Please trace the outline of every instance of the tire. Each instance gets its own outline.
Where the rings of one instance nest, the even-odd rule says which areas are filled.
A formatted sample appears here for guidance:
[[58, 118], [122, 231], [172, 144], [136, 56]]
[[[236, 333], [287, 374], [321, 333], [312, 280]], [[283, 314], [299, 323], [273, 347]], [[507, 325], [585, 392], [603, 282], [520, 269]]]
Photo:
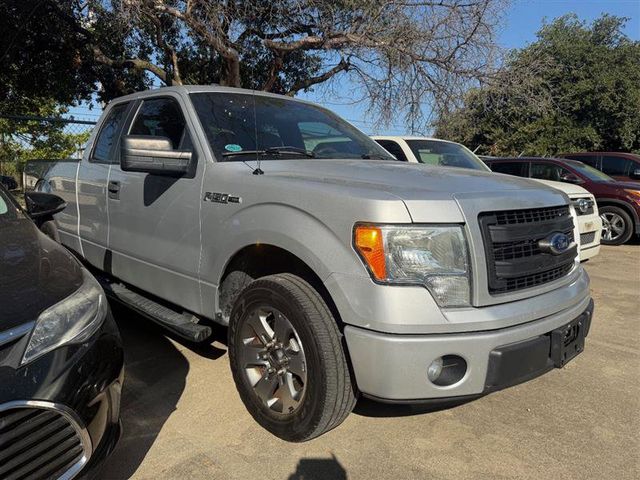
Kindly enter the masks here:
[[[306, 281], [292, 274], [277, 274], [258, 279], [250, 283], [238, 297], [232, 310], [229, 328], [229, 355], [232, 374], [241, 398], [248, 411], [261, 426], [279, 438], [293, 442], [307, 441], [332, 429], [344, 421], [356, 403], [356, 391], [350, 377], [349, 369], [336, 322], [322, 298]], [[258, 341], [260, 334], [265, 341]]]
[[58, 243], [60, 243], [60, 239], [56, 224], [53, 220], [44, 221], [40, 227], [40, 230], [45, 234]]
[[622, 208], [614, 206], [604, 206], [598, 209], [603, 222], [603, 227], [601, 243], [605, 245], [620, 245], [626, 243], [632, 236], [634, 226], [630, 215]]

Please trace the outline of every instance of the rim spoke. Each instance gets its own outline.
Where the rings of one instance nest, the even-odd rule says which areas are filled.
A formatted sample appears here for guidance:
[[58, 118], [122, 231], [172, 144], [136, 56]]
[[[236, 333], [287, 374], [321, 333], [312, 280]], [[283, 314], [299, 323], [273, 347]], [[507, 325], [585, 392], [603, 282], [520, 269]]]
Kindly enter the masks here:
[[265, 350], [263, 344], [256, 344], [253, 338], [247, 343], [245, 343], [242, 349], [242, 355], [241, 360], [242, 364], [245, 368], [258, 365], [261, 366], [268, 366], [268, 360], [263, 360], [260, 356]]
[[269, 375], [265, 370], [265, 373], [258, 381], [254, 386], [254, 390], [259, 397], [265, 404], [270, 406], [270, 400], [274, 397], [274, 393], [278, 385], [278, 379], [276, 375]]
[[286, 345], [293, 334], [293, 329], [289, 322], [281, 314], [277, 313], [274, 317], [274, 337], [277, 341], [282, 343]]
[[286, 352], [289, 359], [288, 370], [292, 373], [300, 378], [304, 383], [306, 380], [306, 366], [304, 357], [300, 353]]
[[[292, 412], [299, 403], [294, 397], [297, 393], [293, 388], [292, 381], [290, 378], [284, 378], [282, 383], [276, 392], [274, 396], [278, 398], [278, 405], [281, 412], [286, 414]], [[291, 377], [288, 374], [287, 377]]]
[[251, 316], [247, 319], [247, 323], [258, 339], [264, 344], [269, 343], [273, 338], [273, 332], [271, 328], [266, 321], [266, 316], [262, 311], [257, 310], [251, 314]]

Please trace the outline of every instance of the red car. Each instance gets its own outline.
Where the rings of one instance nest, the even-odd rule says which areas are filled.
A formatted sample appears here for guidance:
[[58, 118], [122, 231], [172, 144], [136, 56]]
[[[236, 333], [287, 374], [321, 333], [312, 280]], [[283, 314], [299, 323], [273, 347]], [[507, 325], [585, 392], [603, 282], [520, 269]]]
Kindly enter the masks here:
[[579, 161], [561, 158], [549, 158], [529, 157], [509, 158], [483, 157], [484, 162], [495, 172], [514, 175], [518, 176], [571, 183], [580, 185], [595, 196], [603, 223], [603, 229], [601, 243], [611, 245], [619, 245], [626, 242], [635, 234], [640, 234], [640, 183], [617, 181], [600, 171]]
[[597, 169], [603, 172], [616, 180], [636, 182], [640, 183], [640, 155], [631, 153], [617, 152], [582, 152], [578, 153], [573, 153], [561, 154], [560, 157], [576, 160], [580, 161]]

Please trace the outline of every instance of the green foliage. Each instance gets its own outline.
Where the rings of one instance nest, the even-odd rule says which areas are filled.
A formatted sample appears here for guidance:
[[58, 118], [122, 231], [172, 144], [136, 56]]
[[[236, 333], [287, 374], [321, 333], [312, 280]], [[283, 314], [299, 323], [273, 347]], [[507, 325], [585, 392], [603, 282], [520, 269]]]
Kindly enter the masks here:
[[[20, 178], [25, 161], [32, 159], [62, 159], [74, 156], [87, 140], [90, 134], [90, 128], [76, 128], [72, 132], [66, 123], [53, 121], [20, 120], [0, 116], [0, 173]], [[59, 106], [52, 99], [34, 98], [23, 102], [20, 106], [22, 114], [26, 114], [36, 117], [59, 118], [68, 110]]]
[[541, 28], [537, 35], [537, 41], [523, 49], [512, 51], [495, 81], [467, 93], [463, 107], [447, 115], [441, 115], [436, 124], [436, 135], [462, 142], [471, 148], [480, 147], [477, 152], [496, 155], [551, 155], [568, 151], [595, 150], [622, 151], [640, 151], [640, 42], [631, 40], [622, 32], [627, 19], [604, 14], [590, 25], [580, 21], [574, 14], [559, 18]]

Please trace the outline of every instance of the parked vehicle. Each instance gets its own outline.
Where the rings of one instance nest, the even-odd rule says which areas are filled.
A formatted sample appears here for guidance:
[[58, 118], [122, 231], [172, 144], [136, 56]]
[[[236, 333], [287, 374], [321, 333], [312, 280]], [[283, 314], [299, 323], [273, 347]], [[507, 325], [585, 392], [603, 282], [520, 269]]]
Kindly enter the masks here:
[[561, 192], [524, 180], [473, 170], [433, 168], [398, 162], [367, 136], [327, 110], [310, 103], [277, 95], [216, 86], [178, 86], [134, 94], [114, 100], [104, 111], [81, 162], [53, 163], [39, 184], [64, 198], [70, 206], [54, 218], [62, 242], [104, 273], [110, 292], [176, 333], [196, 342], [208, 339], [211, 321], [227, 324], [230, 365], [241, 399], [260, 426], [289, 441], [305, 441], [339, 425], [353, 408], [358, 393], [387, 402], [413, 402], [424, 399], [478, 396], [530, 379], [564, 364], [583, 350], [593, 310], [588, 277], [579, 262], [569, 201]]
[[[422, 163], [440, 166], [449, 166], [474, 169], [482, 171], [492, 171], [482, 160], [490, 157], [478, 157], [463, 145], [453, 142], [436, 138], [393, 136], [372, 136], [376, 141], [399, 160], [414, 163]], [[593, 195], [581, 187], [556, 181], [533, 179], [539, 182], [562, 191], [572, 200], [578, 231], [580, 260], [584, 261], [594, 257], [599, 253], [602, 224]]]
[[622, 152], [582, 152], [578, 153], [568, 153], [559, 155], [559, 157], [571, 159], [580, 161], [601, 171], [613, 178], [620, 181], [640, 183], [640, 155]]
[[640, 235], [640, 189], [637, 184], [632, 183], [618, 182], [605, 174], [581, 162], [567, 159], [529, 157], [521, 158], [510, 158], [490, 159], [486, 161], [493, 171], [523, 177], [546, 179], [580, 185], [595, 196], [603, 226], [601, 243], [609, 245], [619, 245], [628, 241], [634, 233]]
[[14, 190], [18, 188], [18, 185], [15, 179], [11, 176], [4, 175], [0, 175], [0, 185], [4, 186], [7, 190]]
[[120, 434], [119, 417], [120, 394], [123, 377], [123, 351], [119, 334], [109, 310], [103, 290], [98, 283], [71, 253], [38, 230], [29, 216], [40, 224], [65, 207], [63, 200], [53, 195], [31, 192], [26, 195], [27, 212], [23, 211], [6, 190], [0, 187], [0, 479], [69, 479], [94, 472], [114, 448]]

